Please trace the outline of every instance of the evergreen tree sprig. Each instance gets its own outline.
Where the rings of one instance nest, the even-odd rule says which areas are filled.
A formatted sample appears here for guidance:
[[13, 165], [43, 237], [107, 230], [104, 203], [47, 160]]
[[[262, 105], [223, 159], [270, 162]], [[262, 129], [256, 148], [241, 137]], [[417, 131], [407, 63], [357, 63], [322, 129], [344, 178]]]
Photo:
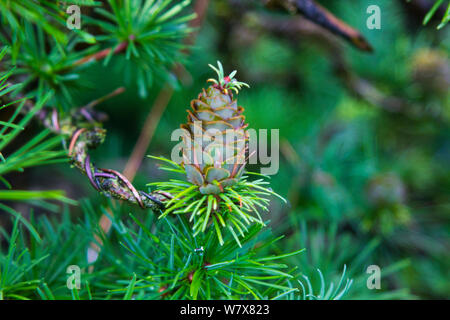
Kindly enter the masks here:
[[[147, 185], [157, 187], [155, 193], [159, 193], [164, 192], [170, 194], [171, 198], [165, 204], [165, 208], [159, 218], [163, 218], [170, 214], [179, 215], [189, 215], [189, 221], [192, 225], [194, 236], [210, 228], [215, 230], [217, 236], [220, 244], [224, 245], [223, 234], [223, 230], [231, 234], [238, 245], [242, 246], [239, 237], [244, 237], [252, 224], [264, 225], [263, 219], [260, 212], [268, 212], [269, 196], [275, 196], [285, 202], [287, 201], [268, 187], [269, 183], [262, 178], [268, 178], [259, 174], [260, 179], [251, 181], [248, 176], [253, 174], [248, 172], [238, 179], [235, 185], [223, 188], [223, 192], [217, 195], [205, 195], [199, 190], [198, 186], [190, 182], [181, 180], [173, 180], [166, 182], [160, 182], [150, 183]], [[186, 173], [184, 167], [170, 160], [164, 158], [148, 156], [158, 160], [164, 161], [167, 165], [160, 166], [160, 169], [179, 173], [185, 175]]]

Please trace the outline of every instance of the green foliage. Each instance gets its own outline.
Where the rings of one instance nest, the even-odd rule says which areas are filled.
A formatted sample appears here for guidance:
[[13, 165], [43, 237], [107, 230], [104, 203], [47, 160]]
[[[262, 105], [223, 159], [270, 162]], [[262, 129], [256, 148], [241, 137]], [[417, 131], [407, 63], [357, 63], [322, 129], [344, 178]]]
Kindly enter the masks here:
[[[66, 26], [67, 15], [65, 9], [45, 1], [39, 4], [32, 0], [22, 2], [8, 1], [2, 2], [1, 19], [2, 27], [8, 31], [0, 35], [1, 42], [8, 45], [11, 58], [4, 64], [17, 66], [14, 75], [23, 75], [22, 83], [27, 92], [40, 100], [51, 91], [54, 95], [47, 103], [65, 110], [75, 107], [74, 100], [78, 93], [93, 86], [83, 80], [83, 71], [93, 62], [104, 59], [105, 66], [115, 54], [124, 54], [125, 58], [114, 63], [118, 72], [137, 70], [137, 75], [132, 77], [138, 85], [140, 95], [145, 97], [155, 78], [163, 79], [170, 78], [168, 68], [183, 59], [180, 49], [185, 48], [181, 41], [192, 30], [185, 24], [196, 16], [185, 12], [185, 8], [190, 4], [189, 0], [176, 3], [172, 1], [131, 0], [123, 1], [109, 0], [108, 5], [92, 1], [70, 1], [66, 5], [75, 4], [92, 7], [96, 14], [94, 18], [82, 16], [83, 30], [70, 30]], [[85, 30], [95, 28], [96, 34], [89, 34]], [[84, 42], [88, 42], [88, 46], [79, 45]], [[132, 78], [129, 73], [126, 78]]]
[[[59, 28], [66, 25], [65, 15], [60, 14], [60, 9], [57, 3], [53, 3], [50, 1], [43, 1], [27, 0], [19, 1], [7, 0], [0, 3], [0, 10], [1, 14], [0, 19], [1, 23], [8, 24], [11, 29], [12, 30], [16, 31], [21, 29], [23, 21], [35, 24], [39, 24], [45, 32], [53, 38], [59, 43], [67, 43], [67, 35]], [[72, 0], [66, 2], [69, 4], [74, 4], [87, 6], [94, 5], [94, 0]], [[87, 34], [82, 31], [78, 32], [87, 38]]]
[[[2, 299], [35, 299], [39, 297], [43, 299], [70, 298], [73, 293], [66, 286], [67, 277], [66, 268], [70, 265], [86, 266], [85, 251], [90, 237], [80, 237], [86, 233], [81, 225], [76, 225], [71, 221], [69, 212], [66, 208], [62, 213], [62, 218], [56, 223], [56, 219], [50, 219], [43, 217], [36, 221], [33, 214], [30, 218], [30, 223], [33, 227], [32, 237], [27, 238], [23, 225], [27, 221], [17, 217], [10, 235], [2, 229], [2, 234], [8, 245], [8, 250], [0, 253], [0, 297], [3, 292]], [[89, 275], [82, 278], [88, 280]]]
[[179, 42], [192, 31], [185, 23], [195, 18], [195, 14], [184, 14], [182, 10], [190, 4], [191, 0], [172, 1], [128, 0], [126, 1], [110, 0], [111, 12], [101, 8], [94, 9], [103, 19], [96, 19], [88, 18], [89, 22], [100, 27], [105, 33], [98, 36], [97, 40], [115, 49], [108, 54], [103, 64], [107, 65], [115, 50], [124, 43], [128, 43], [125, 53], [125, 58], [121, 62], [121, 69], [129, 69], [133, 64], [137, 66], [136, 82], [141, 96], [146, 97], [148, 88], [153, 84], [155, 74], [163, 75], [169, 73], [164, 67], [172, 65], [174, 61], [180, 61], [181, 57], [180, 50], [185, 46]]
[[[76, 53], [73, 48], [79, 43], [79, 39], [75, 35], [70, 35], [67, 44], [60, 44], [55, 37], [46, 38], [43, 30], [29, 23], [25, 22], [22, 28], [18, 30], [19, 42], [11, 44], [12, 61], [10, 63], [15, 65], [15, 75], [23, 75], [22, 87], [26, 89], [28, 94], [36, 97], [37, 101], [41, 101], [50, 105], [57, 106], [61, 109], [70, 107], [73, 101], [73, 90], [81, 86], [79, 71], [73, 70], [77, 61], [87, 54], [92, 53], [94, 48], [89, 48]], [[50, 93], [54, 94], [50, 98], [46, 96]], [[29, 86], [36, 83], [35, 88]]]
[[[119, 221], [113, 221], [114, 228], [123, 249], [113, 257], [107, 258], [129, 272], [133, 271], [137, 273], [137, 280], [134, 287], [135, 294], [144, 299], [161, 297], [171, 299], [234, 299], [238, 297], [260, 299], [278, 295], [280, 291], [290, 290], [285, 281], [294, 277], [285, 271], [288, 266], [276, 261], [283, 258], [300, 253], [302, 250], [289, 254], [277, 256], [264, 256], [258, 255], [266, 245], [255, 247], [257, 241], [264, 243], [268, 235], [259, 235], [262, 226], [256, 225], [250, 227], [247, 235], [241, 240], [242, 248], [232, 240], [231, 235], [224, 237], [225, 245], [221, 246], [213, 230], [194, 236], [189, 223], [183, 216], [178, 216], [176, 223], [167, 218], [160, 220], [150, 217], [143, 222], [131, 215], [132, 220], [139, 226], [138, 230]], [[120, 256], [135, 260], [132, 268], [128, 267], [131, 261], [123, 261]], [[126, 292], [126, 288], [112, 291], [116, 293]], [[126, 255], [125, 251], [133, 255]]]
[[9, 245], [6, 254], [0, 254], [0, 300], [7, 299], [15, 299], [26, 300], [31, 298], [37, 288], [40, 281], [38, 278], [30, 280], [29, 275], [32, 269], [43, 260], [47, 257], [44, 256], [37, 259], [32, 258], [28, 249], [23, 246], [23, 239], [21, 234], [19, 234], [19, 223], [20, 219], [16, 218], [10, 237], [8, 239]]
[[[241, 246], [239, 236], [244, 237], [248, 231], [248, 227], [255, 223], [263, 225], [263, 219], [260, 214], [261, 211], [268, 211], [269, 196], [274, 195], [285, 201], [283, 198], [267, 187], [269, 183], [261, 179], [249, 181], [248, 176], [243, 175], [236, 184], [231, 187], [225, 187], [223, 192], [217, 196], [201, 194], [197, 185], [186, 181], [173, 179], [168, 182], [159, 182], [147, 184], [155, 187], [159, 190], [167, 192], [174, 196], [165, 204], [166, 208], [159, 218], [162, 218], [170, 214], [180, 215], [181, 214], [190, 214], [189, 221], [192, 225], [193, 231], [195, 236], [201, 232], [205, 232], [208, 228], [214, 228], [220, 244], [223, 246], [224, 242], [221, 229], [223, 228], [230, 232], [237, 244]], [[168, 159], [152, 157], [153, 158], [164, 161], [171, 166], [165, 166], [159, 167], [164, 170], [175, 172], [185, 175], [185, 169], [180, 165]]]
[[353, 281], [348, 279], [344, 282], [344, 278], [346, 273], [346, 265], [343, 270], [342, 275], [336, 286], [335, 283], [331, 282], [327, 289], [326, 283], [323, 275], [319, 268], [317, 271], [320, 277], [320, 289], [319, 293], [315, 294], [313, 288], [312, 284], [310, 280], [307, 276], [303, 275], [304, 280], [306, 284], [305, 286], [299, 279], [299, 282], [302, 288], [303, 296], [302, 295], [303, 300], [307, 300], [307, 298], [311, 300], [338, 300], [348, 293]]
[[[38, 191], [18, 190], [12, 190], [13, 186], [5, 177], [6, 174], [13, 172], [22, 172], [27, 168], [42, 165], [46, 165], [61, 162], [66, 162], [65, 152], [61, 150], [57, 150], [61, 143], [61, 138], [56, 136], [50, 137], [50, 130], [44, 130], [35, 136], [24, 144], [8, 154], [4, 153], [6, 148], [12, 144], [20, 133], [24, 130], [31, 120], [42, 107], [50, 95], [49, 94], [41, 100], [41, 102], [30, 109], [25, 116], [18, 120], [21, 109], [24, 108], [26, 100], [22, 99], [9, 102], [0, 106], [0, 110], [7, 108], [14, 108], [14, 104], [18, 104], [10, 118], [5, 122], [0, 120], [0, 181], [6, 188], [6, 190], [0, 190], [0, 200], [19, 201], [31, 201], [45, 204], [44, 200], [58, 200], [69, 203], [76, 203], [64, 196], [64, 192], [59, 190]], [[8, 79], [11, 75], [13, 71], [0, 73], [0, 98], [22, 86], [20, 84], [12, 85], [8, 84]], [[0, 203], [0, 208], [22, 220], [21, 215], [15, 210], [4, 204]], [[0, 62], [6, 52], [6, 47], [0, 53]], [[34, 229], [28, 222], [23, 222], [29, 227], [30, 231]]]
[[[434, 4], [430, 10], [424, 18], [423, 23], [424, 25], [428, 24], [428, 23], [435, 14], [439, 7], [445, 3], [445, 0], [436, 0]], [[440, 23], [437, 27], [437, 29], [440, 29], [444, 27], [450, 20], [450, 3], [448, 3], [445, 13]]]
[[[329, 226], [322, 226], [310, 227], [303, 221], [290, 221], [296, 231], [287, 241], [290, 248], [309, 248], [304, 254], [291, 258], [289, 262], [298, 266], [301, 271], [301, 276], [304, 280], [308, 294], [313, 294], [312, 299], [318, 299], [338, 297], [342, 292], [347, 299], [403, 299], [414, 298], [407, 289], [393, 290], [387, 290], [386, 285], [391, 280], [390, 276], [396, 272], [403, 272], [410, 264], [409, 259], [403, 259], [389, 265], [379, 266], [382, 270], [383, 284], [381, 290], [368, 290], [367, 285], [368, 274], [366, 273], [367, 267], [377, 260], [377, 255], [380, 250], [381, 238], [367, 238], [365, 243], [361, 245], [352, 233], [339, 230], [337, 224], [333, 223]], [[324, 279], [335, 280], [326, 288]], [[343, 281], [344, 275], [351, 277], [345, 282]], [[321, 288], [317, 292], [310, 289], [315, 288]]]
[[[147, 213], [140, 218], [130, 214], [125, 221], [119, 218], [120, 208], [113, 209], [113, 231], [107, 238], [95, 225], [99, 214], [89, 202], [84, 202], [85, 220], [77, 225], [70, 221], [69, 212], [65, 211], [56, 228], [53, 220], [44, 217], [36, 221], [32, 219], [40, 238], [31, 237], [28, 245], [18, 218], [15, 222], [11, 236], [5, 236], [10, 248], [0, 255], [2, 281], [0, 291], [6, 299], [31, 299], [39, 297], [45, 299], [133, 299], [285, 299], [294, 294], [293, 299], [322, 298], [313, 295], [311, 290], [323, 290], [324, 286], [315, 289], [306, 278], [309, 294], [305, 294], [304, 279], [297, 272], [281, 261], [303, 254], [304, 249], [282, 254], [269, 254], [270, 249], [279, 242], [282, 237], [274, 238], [268, 228], [262, 231], [263, 225], [253, 225], [241, 241], [242, 247], [238, 246], [230, 235], [226, 236], [224, 246], [220, 245], [217, 238], [212, 230], [194, 237], [189, 222], [182, 216], [177, 216], [174, 221], [169, 217], [162, 219]], [[69, 290], [66, 286], [67, 275], [65, 271], [68, 265], [79, 265], [82, 270], [82, 286], [80, 290]], [[102, 242], [102, 250], [92, 272], [86, 260], [86, 251], [89, 241]], [[344, 285], [338, 284], [333, 294], [331, 285], [327, 298], [339, 298], [346, 294], [351, 284], [350, 280], [344, 280], [345, 269], [341, 281]], [[107, 212], [102, 207], [101, 212]]]
[[208, 65], [216, 72], [218, 79], [218, 80], [214, 79], [210, 79], [207, 81], [209, 81], [221, 87], [221, 88], [228, 89], [232, 90], [237, 94], [242, 87], [249, 87], [249, 85], [243, 82], [241, 82], [234, 78], [235, 74], [236, 76], [237, 71], [235, 70], [228, 75], [229, 76], [224, 76], [224, 72], [223, 67], [220, 61], [217, 61], [218, 67], [219, 68], [217, 68], [210, 64]]

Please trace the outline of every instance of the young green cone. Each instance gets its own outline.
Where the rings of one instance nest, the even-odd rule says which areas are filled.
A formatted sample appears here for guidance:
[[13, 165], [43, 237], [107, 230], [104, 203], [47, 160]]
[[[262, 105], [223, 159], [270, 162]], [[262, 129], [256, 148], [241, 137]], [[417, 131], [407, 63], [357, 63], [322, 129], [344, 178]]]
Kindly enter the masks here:
[[248, 138], [247, 125], [243, 114], [244, 109], [237, 105], [237, 101], [233, 99], [233, 92], [237, 94], [240, 88], [248, 85], [233, 78], [237, 71], [233, 71], [229, 76], [224, 77], [222, 65], [218, 61], [218, 69], [210, 65], [218, 74], [218, 80], [212, 79], [207, 80], [213, 84], [202, 91], [197, 98], [191, 101], [192, 110], [188, 110], [188, 123], [181, 126], [185, 130], [183, 156], [183, 161], [188, 181], [198, 186], [201, 194], [219, 194], [223, 192], [224, 188], [235, 185], [244, 171]]
[[[222, 65], [218, 61], [218, 68], [211, 66], [218, 74], [218, 80], [208, 79], [212, 83], [207, 89], [203, 89], [198, 98], [191, 101], [192, 110], [188, 110], [188, 122], [182, 126], [182, 161], [176, 161], [158, 158], [170, 165], [162, 169], [186, 174], [187, 181], [173, 179], [169, 182], [159, 183], [152, 183], [159, 191], [171, 195], [170, 200], [165, 203], [165, 209], [160, 218], [165, 217], [170, 214], [182, 215], [187, 213], [194, 232], [194, 236], [211, 228], [215, 231], [220, 245], [225, 243], [224, 237], [222, 233], [224, 229], [233, 237], [237, 244], [241, 246], [239, 237], [244, 237], [253, 223], [264, 225], [260, 212], [268, 211], [268, 196], [273, 195], [285, 200], [270, 189], [264, 175], [248, 172], [243, 175], [246, 159], [246, 152], [249, 147], [249, 134], [243, 113], [244, 109], [237, 105], [237, 101], [233, 99], [233, 93], [237, 94], [242, 86], [249, 86], [234, 79], [235, 70], [228, 76], [224, 78]], [[249, 179], [249, 175], [258, 175], [257, 179]]]

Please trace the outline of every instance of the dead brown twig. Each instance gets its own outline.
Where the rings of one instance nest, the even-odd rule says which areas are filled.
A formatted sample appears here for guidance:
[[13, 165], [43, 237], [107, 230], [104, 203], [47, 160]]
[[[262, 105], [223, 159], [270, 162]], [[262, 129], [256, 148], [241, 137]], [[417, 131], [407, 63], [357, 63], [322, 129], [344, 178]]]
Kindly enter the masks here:
[[374, 51], [372, 47], [360, 32], [338, 18], [326, 9], [312, 0], [263, 0], [268, 7], [281, 7], [293, 13], [300, 13], [307, 19], [320, 26], [328, 30], [332, 33], [346, 40], [359, 49], [363, 51], [370, 52]]

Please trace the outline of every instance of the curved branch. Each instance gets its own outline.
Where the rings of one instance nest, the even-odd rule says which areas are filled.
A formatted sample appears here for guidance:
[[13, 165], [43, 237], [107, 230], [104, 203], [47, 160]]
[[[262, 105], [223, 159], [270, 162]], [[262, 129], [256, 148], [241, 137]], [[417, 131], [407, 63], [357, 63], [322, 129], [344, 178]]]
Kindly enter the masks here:
[[[102, 101], [123, 92], [123, 88], [119, 88], [104, 97], [98, 99], [84, 107], [77, 109], [72, 113], [64, 117], [60, 117], [56, 108], [48, 108], [40, 110], [36, 115], [43, 125], [50, 130], [67, 138], [69, 142], [68, 155], [73, 166], [77, 168], [80, 172], [87, 176], [92, 186], [98, 191], [108, 196], [134, 204], [139, 205], [142, 209], [149, 208], [155, 210], [164, 209], [164, 203], [169, 197], [162, 193], [157, 192], [147, 193], [143, 191], [138, 191], [127, 178], [115, 170], [98, 168], [91, 162], [88, 151], [97, 147], [104, 141], [106, 134], [106, 130], [102, 128], [98, 127], [100, 122], [107, 117], [103, 114], [92, 110], [93, 106]], [[27, 100], [26, 105], [25, 112], [30, 110], [34, 105], [31, 100]]]

